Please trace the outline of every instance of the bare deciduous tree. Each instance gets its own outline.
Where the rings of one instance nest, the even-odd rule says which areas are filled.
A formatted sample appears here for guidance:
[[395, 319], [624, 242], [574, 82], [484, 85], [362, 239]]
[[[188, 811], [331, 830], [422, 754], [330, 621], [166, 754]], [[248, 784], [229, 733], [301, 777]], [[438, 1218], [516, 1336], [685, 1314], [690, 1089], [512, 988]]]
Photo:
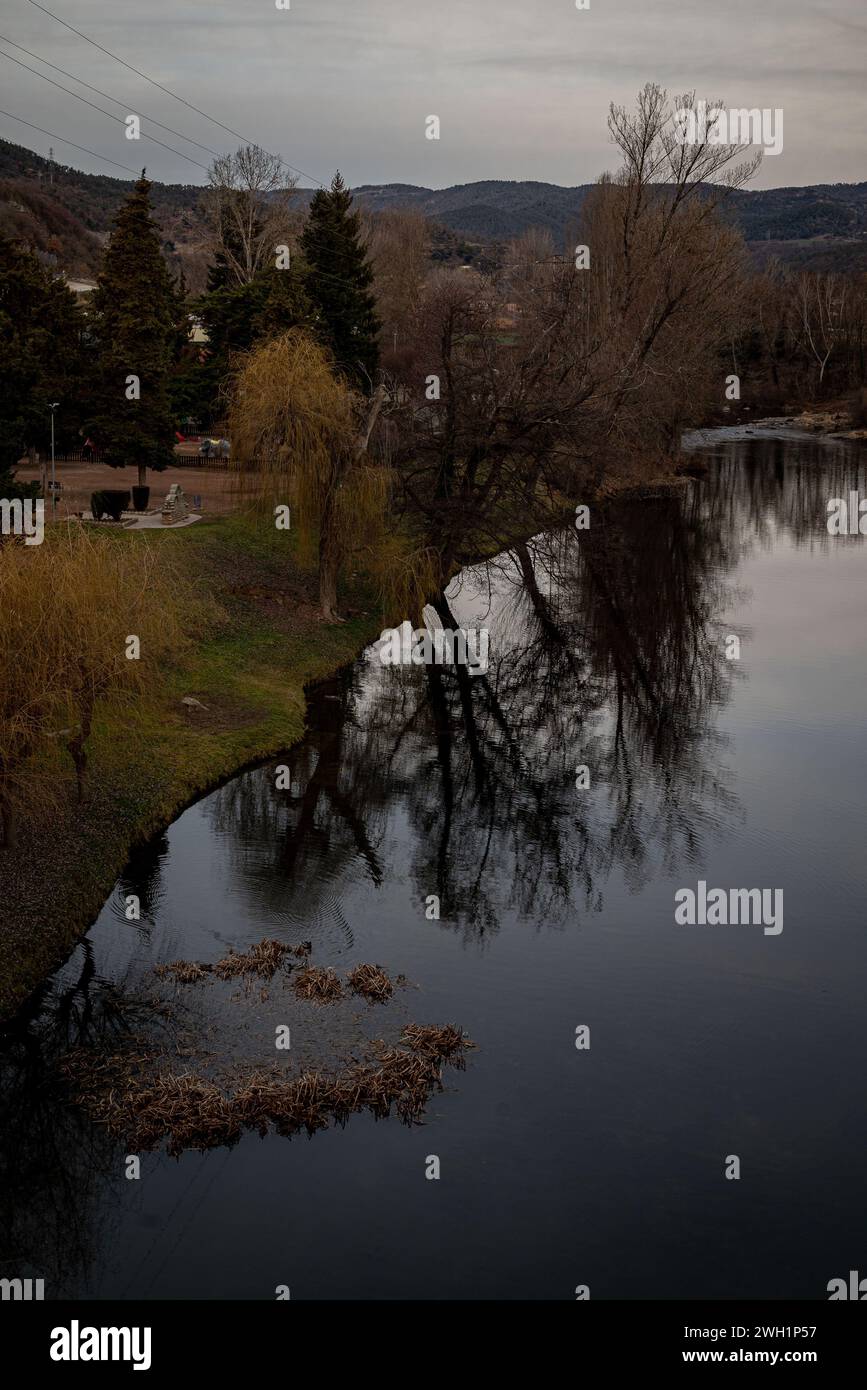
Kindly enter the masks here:
[[400, 438], [396, 453], [409, 506], [436, 537], [444, 576], [491, 545], [543, 525], [579, 490], [600, 492], [608, 470], [648, 471], [678, 448], [681, 428], [702, 411], [724, 380], [720, 350], [732, 342], [742, 296], [745, 256], [742, 239], [715, 212], [721, 197], [751, 175], [758, 158], [736, 162], [744, 147], [678, 143], [670, 98], [657, 87], [646, 87], [633, 114], [612, 106], [610, 128], [625, 160], [618, 175], [603, 178], [586, 202], [580, 232], [582, 246], [558, 255], [548, 237], [535, 233], [508, 249], [504, 269], [487, 278], [470, 271], [436, 272], [428, 278], [409, 329], [413, 350], [388, 412]]
[[377, 311], [382, 324], [381, 338], [385, 370], [391, 370], [394, 364], [392, 359], [404, 350], [404, 328], [413, 315], [423, 287], [429, 260], [430, 234], [427, 222], [420, 213], [410, 210], [390, 210], [376, 214], [364, 213], [364, 222], [368, 253], [374, 272], [374, 291], [377, 302]]
[[249, 283], [268, 262], [273, 264], [277, 245], [293, 243], [296, 230], [291, 206], [296, 183], [279, 158], [256, 146], [245, 145], [232, 154], [217, 158], [209, 171], [209, 185], [204, 195], [204, 206], [210, 223], [213, 252], [222, 258], [231, 277], [239, 284]]
[[798, 314], [804, 341], [818, 364], [819, 372], [818, 380], [821, 387], [830, 356], [842, 336], [848, 286], [846, 277], [832, 273], [815, 273], [805, 272], [797, 277], [795, 291]]

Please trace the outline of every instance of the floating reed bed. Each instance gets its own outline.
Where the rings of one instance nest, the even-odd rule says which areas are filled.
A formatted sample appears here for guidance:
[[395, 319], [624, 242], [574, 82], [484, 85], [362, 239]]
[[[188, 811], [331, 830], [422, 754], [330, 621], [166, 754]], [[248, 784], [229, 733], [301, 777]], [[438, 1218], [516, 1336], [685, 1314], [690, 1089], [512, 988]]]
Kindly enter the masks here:
[[295, 948], [273, 939], [265, 938], [245, 952], [236, 952], [232, 950], [214, 966], [214, 972], [219, 978], [224, 980], [253, 975], [266, 979], [272, 979], [274, 975], [283, 965], [287, 956], [295, 953]]
[[342, 985], [335, 971], [331, 967], [309, 966], [293, 975], [291, 983], [294, 992], [298, 998], [319, 1003], [333, 1002], [342, 998], [344, 993]]
[[352, 992], [361, 995], [372, 1002], [384, 1002], [391, 997], [394, 991], [394, 984], [384, 969], [378, 965], [360, 964], [351, 971], [347, 978], [347, 982]]
[[184, 984], [200, 982], [212, 974], [223, 980], [252, 976], [271, 979], [283, 965], [287, 956], [293, 956], [300, 959], [307, 959], [312, 949], [311, 942], [289, 945], [274, 939], [265, 938], [245, 952], [236, 952], [231, 948], [228, 954], [214, 965], [200, 962], [182, 960], [154, 967], [154, 974], [161, 979], [170, 978]]
[[177, 1074], [161, 1070], [147, 1079], [148, 1055], [136, 1050], [103, 1058], [84, 1048], [69, 1054], [63, 1065], [77, 1099], [97, 1121], [134, 1148], [144, 1151], [157, 1147], [165, 1138], [169, 1154], [233, 1143], [247, 1130], [291, 1136], [303, 1130], [311, 1135], [333, 1123], [344, 1123], [350, 1115], [366, 1110], [383, 1119], [393, 1109], [405, 1124], [419, 1123], [430, 1094], [441, 1087], [443, 1063], [463, 1067], [465, 1050], [474, 1046], [458, 1028], [410, 1025], [402, 1030], [403, 1045], [391, 1047], [376, 1042], [372, 1055], [335, 1073], [309, 1069], [290, 1079], [276, 1070], [253, 1070], [230, 1091], [216, 1082], [191, 1073]]
[[161, 979], [173, 979], [179, 983], [187, 984], [196, 983], [206, 979], [212, 972], [213, 966], [192, 961], [179, 960], [172, 963], [154, 966], [154, 974]]

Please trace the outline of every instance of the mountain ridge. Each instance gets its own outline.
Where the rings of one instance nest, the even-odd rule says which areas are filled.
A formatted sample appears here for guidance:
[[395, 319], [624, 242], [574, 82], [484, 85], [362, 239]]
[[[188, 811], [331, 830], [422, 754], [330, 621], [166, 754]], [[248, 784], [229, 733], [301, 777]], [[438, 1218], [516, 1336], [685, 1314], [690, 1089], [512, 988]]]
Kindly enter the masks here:
[[[47, 159], [22, 146], [0, 139], [0, 231], [26, 239], [73, 274], [96, 274], [113, 216], [134, 181], [88, 173]], [[791, 262], [830, 268], [867, 269], [867, 181], [733, 191], [727, 210], [760, 261], [774, 253]], [[561, 246], [575, 223], [591, 184], [565, 186], [534, 180], [481, 180], [437, 189], [407, 183], [361, 184], [352, 190], [359, 204], [374, 212], [411, 208], [465, 241], [483, 245], [510, 240], [532, 227], [546, 228]], [[202, 253], [207, 232], [200, 205], [201, 185], [152, 182], [154, 213], [163, 233], [165, 254], [179, 264]], [[298, 188], [299, 208], [308, 205], [315, 189]]]

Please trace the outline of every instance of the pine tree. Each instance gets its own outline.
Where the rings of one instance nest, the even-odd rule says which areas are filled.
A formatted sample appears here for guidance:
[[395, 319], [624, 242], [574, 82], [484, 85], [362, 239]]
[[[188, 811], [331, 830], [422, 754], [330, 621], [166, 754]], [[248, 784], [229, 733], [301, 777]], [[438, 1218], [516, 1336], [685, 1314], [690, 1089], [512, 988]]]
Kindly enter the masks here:
[[314, 306], [316, 331], [333, 355], [339, 371], [366, 394], [371, 392], [379, 360], [378, 337], [380, 326], [371, 289], [373, 272], [361, 239], [359, 214], [352, 211], [352, 196], [338, 171], [329, 190], [318, 190], [311, 201], [309, 217], [301, 237], [301, 247], [309, 269], [308, 292]]
[[139, 485], [144, 485], [148, 467], [160, 472], [173, 462], [174, 423], [170, 403], [170, 374], [177, 331], [178, 300], [161, 250], [158, 230], [152, 216], [149, 197], [150, 185], [143, 172], [117, 216], [94, 299], [94, 329], [100, 356], [98, 402], [88, 429], [112, 467], [137, 466]]
[[58, 448], [66, 447], [76, 439], [81, 418], [81, 405], [84, 394], [83, 319], [75, 297], [62, 280], [44, 267], [33, 252], [0, 235], [0, 379], [3, 385], [0, 395], [0, 497], [35, 496], [39, 484], [15, 484], [14, 465], [32, 447], [46, 454], [50, 446], [50, 402], [59, 402], [56, 420]]
[[225, 393], [235, 360], [255, 344], [296, 327], [313, 326], [313, 308], [306, 293], [304, 273], [296, 260], [286, 269], [269, 268], [261, 271], [250, 281], [244, 284], [228, 280], [219, 253], [208, 273], [209, 290], [196, 301], [195, 310], [207, 334], [207, 348], [194, 361], [188, 353], [175, 379], [173, 397], [179, 414], [190, 413], [211, 423], [219, 420], [225, 409]]

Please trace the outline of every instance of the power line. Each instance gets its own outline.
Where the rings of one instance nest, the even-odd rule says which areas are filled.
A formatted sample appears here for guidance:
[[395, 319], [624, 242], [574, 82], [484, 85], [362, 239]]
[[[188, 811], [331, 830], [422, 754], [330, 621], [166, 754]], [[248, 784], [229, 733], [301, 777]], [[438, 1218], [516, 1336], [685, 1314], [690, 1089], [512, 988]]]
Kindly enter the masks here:
[[[0, 39], [15, 48], [74, 81], [86, 88], [117, 104], [129, 111], [128, 103], [116, 98], [69, 72], [52, 63], [5, 36], [0, 34]], [[212, 149], [174, 129], [165, 125], [154, 118], [142, 112], [142, 117], [156, 126], [201, 149], [219, 159], [219, 152]]]
[[262, 150], [292, 172], [312, 180], [322, 188], [327, 187], [320, 179], [306, 171], [293, 166], [278, 156], [271, 154], [256, 142], [241, 134], [169, 89], [100, 44], [82, 31], [67, 23], [36, 0], [28, 0], [29, 3], [90, 44], [163, 92], [241, 141], [246, 144]]
[[[48, 76], [39, 72], [12, 55], [0, 49], [0, 55], [42, 79], [112, 120], [122, 125], [126, 124], [122, 117], [117, 116], [76, 93]], [[199, 168], [209, 173], [208, 166], [156, 138], [142, 133], [142, 138], [158, 145], [181, 158], [193, 163]]]
[[[14, 120], [55, 140], [89, 154], [100, 161], [109, 163], [130, 173], [138, 179], [140, 171], [113, 160], [56, 134], [4, 110], [0, 109], [0, 114]], [[328, 274], [327, 272], [313, 271], [314, 277], [343, 285], [345, 282], [341, 277]], [[121, 118], [111, 117], [118, 120]]]
[[67, 139], [34, 124], [4, 110], [0, 109], [0, 114], [14, 120], [51, 138], [93, 156], [98, 159], [130, 172], [137, 178], [141, 172], [99, 154], [86, 147], [81, 146]]

